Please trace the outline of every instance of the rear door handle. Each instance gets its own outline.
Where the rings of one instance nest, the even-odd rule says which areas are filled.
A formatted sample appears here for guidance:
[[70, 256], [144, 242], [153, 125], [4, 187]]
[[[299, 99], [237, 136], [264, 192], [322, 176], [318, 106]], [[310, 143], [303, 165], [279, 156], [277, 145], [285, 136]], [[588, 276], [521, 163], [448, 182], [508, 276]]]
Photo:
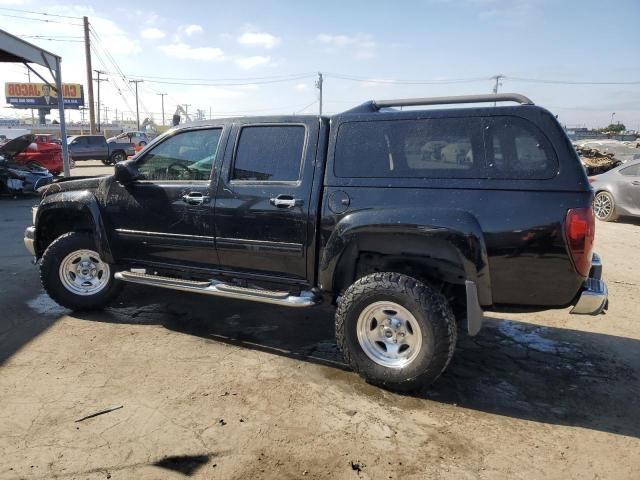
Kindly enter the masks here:
[[281, 195], [270, 199], [270, 203], [274, 206], [281, 208], [292, 208], [296, 206], [302, 206], [304, 202], [302, 199], [297, 199], [290, 195]]
[[204, 203], [209, 201], [210, 197], [200, 192], [189, 192], [181, 197], [184, 202], [190, 205], [201, 205]]
[[638, 186], [640, 185], [640, 181], [632, 181], [632, 185]]

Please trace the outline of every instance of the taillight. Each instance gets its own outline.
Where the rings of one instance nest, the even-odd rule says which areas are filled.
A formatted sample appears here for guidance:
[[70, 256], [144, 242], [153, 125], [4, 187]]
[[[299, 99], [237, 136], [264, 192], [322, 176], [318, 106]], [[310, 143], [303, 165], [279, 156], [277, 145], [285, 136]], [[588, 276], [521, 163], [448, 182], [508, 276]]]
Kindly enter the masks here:
[[565, 223], [565, 232], [568, 248], [576, 270], [582, 276], [588, 276], [591, 266], [592, 252], [595, 233], [595, 219], [592, 207], [587, 208], [569, 209], [566, 216]]

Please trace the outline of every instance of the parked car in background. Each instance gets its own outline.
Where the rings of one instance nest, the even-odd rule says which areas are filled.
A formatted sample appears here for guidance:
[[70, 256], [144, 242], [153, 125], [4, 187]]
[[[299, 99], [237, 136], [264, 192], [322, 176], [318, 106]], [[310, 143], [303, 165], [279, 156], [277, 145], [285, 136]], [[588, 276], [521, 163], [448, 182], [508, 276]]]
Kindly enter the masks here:
[[[34, 141], [21, 153], [15, 155], [14, 161], [19, 164], [45, 168], [54, 175], [60, 174], [63, 170], [63, 161], [62, 148], [60, 142], [53, 135], [47, 134], [39, 134], [34, 136]], [[72, 155], [69, 154], [70, 168], [74, 168], [75, 164]]]
[[75, 161], [94, 160], [101, 160], [105, 165], [114, 164], [127, 159], [127, 156], [135, 154], [133, 144], [108, 142], [104, 136], [100, 135], [76, 135], [68, 138], [69, 150]]
[[47, 184], [53, 180], [53, 176], [47, 169], [33, 165], [27, 165], [16, 163], [16, 157], [33, 144], [34, 136], [29, 134], [11, 140], [0, 147], [0, 193], [19, 194], [33, 192], [38, 188]]
[[594, 212], [597, 218], [604, 221], [614, 221], [620, 216], [640, 216], [640, 160], [633, 160], [597, 176], [590, 177], [589, 180], [595, 194], [593, 204]]
[[129, 143], [138, 146], [142, 147], [148, 144], [150, 140], [149, 136], [145, 133], [140, 131], [134, 131], [130, 132], [125, 132], [113, 137], [108, 138], [107, 141], [109, 143]]

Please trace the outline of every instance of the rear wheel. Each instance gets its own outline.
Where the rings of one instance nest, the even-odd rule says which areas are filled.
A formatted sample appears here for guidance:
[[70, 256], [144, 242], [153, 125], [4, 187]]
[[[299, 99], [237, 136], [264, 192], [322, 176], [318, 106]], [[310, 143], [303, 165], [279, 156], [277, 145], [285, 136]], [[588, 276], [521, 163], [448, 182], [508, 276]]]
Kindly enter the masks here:
[[438, 291], [406, 275], [394, 273], [375, 273], [362, 278], [347, 289], [336, 312], [336, 339], [345, 359], [353, 369], [371, 383], [396, 391], [411, 391], [433, 383], [445, 369], [453, 354], [457, 338], [456, 322], [446, 298]]
[[609, 193], [605, 191], [602, 191], [597, 193], [593, 201], [593, 206], [594, 212], [597, 218], [603, 221], [615, 221], [618, 216], [616, 213], [614, 196]]
[[126, 160], [126, 156], [124, 152], [122, 151], [117, 151], [113, 153], [109, 159], [109, 160], [111, 164], [115, 164], [120, 162]]
[[114, 270], [111, 265], [102, 260], [96, 250], [95, 243], [91, 235], [83, 232], [71, 232], [61, 236], [48, 247], [43, 256], [40, 271], [42, 285], [51, 298], [59, 304], [73, 310], [90, 310], [101, 309], [112, 301], [118, 295], [123, 285], [114, 278]]

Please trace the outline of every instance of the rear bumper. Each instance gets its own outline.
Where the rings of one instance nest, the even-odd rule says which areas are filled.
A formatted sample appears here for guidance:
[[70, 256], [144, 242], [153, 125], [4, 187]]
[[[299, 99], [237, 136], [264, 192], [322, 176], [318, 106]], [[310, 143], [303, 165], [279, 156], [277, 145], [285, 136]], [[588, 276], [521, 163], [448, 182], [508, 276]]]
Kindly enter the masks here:
[[35, 226], [30, 226], [25, 230], [24, 237], [24, 244], [27, 250], [35, 257], [36, 255], [34, 243], [35, 239]]
[[589, 276], [585, 281], [574, 306], [570, 313], [575, 314], [598, 315], [608, 308], [608, 292], [606, 284], [601, 280], [602, 272], [602, 263], [598, 255], [594, 253], [592, 259], [592, 265]]

